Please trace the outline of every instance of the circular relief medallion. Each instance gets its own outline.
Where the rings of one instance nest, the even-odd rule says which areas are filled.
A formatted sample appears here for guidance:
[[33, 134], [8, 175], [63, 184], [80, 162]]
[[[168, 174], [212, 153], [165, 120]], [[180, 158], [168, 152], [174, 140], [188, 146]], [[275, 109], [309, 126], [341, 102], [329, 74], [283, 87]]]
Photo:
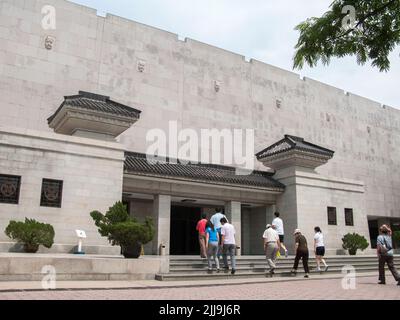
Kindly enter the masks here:
[[17, 187], [14, 183], [10, 182], [4, 182], [0, 187], [0, 193], [5, 197], [11, 197], [15, 195], [17, 190]]
[[44, 195], [47, 200], [50, 201], [56, 201], [58, 199], [59, 195], [59, 191], [58, 186], [47, 186], [47, 187], [44, 191]]

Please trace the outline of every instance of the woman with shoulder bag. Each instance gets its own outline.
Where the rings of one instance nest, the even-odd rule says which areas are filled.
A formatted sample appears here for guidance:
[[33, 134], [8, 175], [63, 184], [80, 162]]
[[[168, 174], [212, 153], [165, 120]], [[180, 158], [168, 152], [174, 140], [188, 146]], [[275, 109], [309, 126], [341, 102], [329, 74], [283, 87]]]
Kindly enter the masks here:
[[387, 263], [388, 267], [396, 281], [397, 281], [397, 285], [400, 285], [400, 276], [397, 271], [394, 265], [393, 258], [393, 249], [391, 236], [392, 232], [390, 228], [386, 225], [382, 225], [379, 230], [380, 234], [377, 239], [377, 252], [379, 260], [379, 284], [386, 284], [385, 277], [385, 264]]

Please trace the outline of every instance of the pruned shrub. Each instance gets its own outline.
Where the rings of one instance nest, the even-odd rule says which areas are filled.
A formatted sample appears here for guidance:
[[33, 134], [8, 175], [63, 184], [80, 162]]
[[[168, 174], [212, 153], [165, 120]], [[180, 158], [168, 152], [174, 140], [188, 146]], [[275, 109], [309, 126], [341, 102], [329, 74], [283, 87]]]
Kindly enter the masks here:
[[366, 238], [356, 233], [348, 233], [342, 238], [343, 246], [342, 244], [343, 249], [348, 250], [349, 254], [352, 255], [356, 255], [358, 249], [362, 250], [362, 251], [366, 249], [369, 245], [369, 244]]
[[19, 243], [23, 244], [24, 251], [30, 253], [34, 253], [38, 251], [40, 244], [47, 248], [51, 248], [54, 242], [54, 238], [55, 234], [54, 229], [50, 224], [41, 223], [33, 219], [26, 218], [25, 222], [11, 221], [5, 230], [6, 235]]
[[98, 211], [94, 211], [90, 213], [91, 216], [95, 222], [95, 224], [99, 229], [99, 233], [103, 236], [107, 237], [111, 244], [121, 246], [123, 255], [127, 258], [138, 258], [141, 252], [142, 246], [152, 240], [154, 236], [154, 229], [153, 220], [147, 216], [144, 223], [137, 222], [137, 219], [130, 217], [125, 206], [122, 202], [117, 202], [114, 206], [110, 207], [105, 215]]

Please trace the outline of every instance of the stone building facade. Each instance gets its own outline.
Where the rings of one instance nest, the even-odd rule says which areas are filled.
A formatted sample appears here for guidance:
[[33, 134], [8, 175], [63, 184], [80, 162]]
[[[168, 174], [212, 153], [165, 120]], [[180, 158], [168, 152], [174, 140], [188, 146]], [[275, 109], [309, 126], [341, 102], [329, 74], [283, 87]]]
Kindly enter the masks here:
[[[388, 222], [398, 229], [400, 217], [400, 114], [398, 110], [308, 78], [301, 79], [297, 74], [251, 59], [187, 38], [183, 41], [174, 34], [112, 15], [98, 16], [96, 10], [61, 0], [0, 0], [0, 175], [8, 189], [11, 182], [19, 186], [18, 202], [13, 204], [4, 194], [0, 206], [0, 230], [4, 229], [10, 219], [22, 220], [27, 216], [52, 223], [56, 230], [56, 250], [70, 251], [76, 241], [74, 229], [85, 229], [88, 233], [87, 245], [95, 252], [114, 252], [98, 234], [89, 216], [91, 210], [105, 210], [115, 202], [122, 199], [128, 204], [131, 214], [140, 218], [149, 215], [155, 216], [157, 235], [153, 242], [146, 246], [146, 252], [158, 254], [160, 244], [165, 244], [171, 254], [194, 254], [193, 225], [201, 212], [211, 213], [216, 206], [223, 207], [238, 231], [238, 241], [244, 254], [262, 254], [261, 235], [266, 223], [271, 221], [274, 210], [279, 210], [285, 223], [288, 245], [292, 244], [292, 229], [299, 227], [311, 241], [314, 226], [319, 225], [324, 231], [329, 252], [336, 253], [341, 247], [341, 237], [347, 232], [357, 232], [371, 240], [375, 237], [378, 224]], [[250, 177], [236, 180], [232, 178], [232, 168], [213, 164], [207, 166], [170, 164], [173, 173], [143, 169], [139, 164], [147, 150], [146, 133], [156, 127], [167, 132], [170, 121], [177, 121], [178, 130], [188, 128], [198, 131], [204, 128], [255, 129], [255, 151], [259, 152], [283, 139], [298, 146], [302, 143], [333, 151], [332, 158], [323, 160], [316, 152], [306, 155], [307, 161], [297, 161], [305, 156], [298, 147], [288, 148], [281, 153], [281, 159], [257, 157], [256, 170]], [[87, 100], [109, 104], [142, 112], [123, 116], [94, 109], [89, 120], [74, 120], [70, 126], [63, 122], [53, 123], [61, 105], [74, 95]], [[62, 206], [42, 206], [41, 198], [44, 186], [60, 187], [62, 182]], [[56, 9], [56, 29], [44, 28], [42, 8], [49, 5]], [[0, 250], [11, 250], [15, 245], [0, 231]], [[100, 117], [100, 127], [93, 126], [94, 117]], [[225, 178], [213, 180], [209, 174]]]

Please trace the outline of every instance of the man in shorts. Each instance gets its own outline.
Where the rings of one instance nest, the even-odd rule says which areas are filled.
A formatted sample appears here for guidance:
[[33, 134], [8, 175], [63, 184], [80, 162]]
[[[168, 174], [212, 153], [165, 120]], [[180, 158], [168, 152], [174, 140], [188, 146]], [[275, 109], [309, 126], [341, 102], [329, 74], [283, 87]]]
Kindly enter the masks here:
[[281, 218], [280, 217], [280, 213], [278, 212], [276, 212], [274, 213], [275, 217], [272, 222], [272, 227], [273, 225], [275, 229], [279, 236], [280, 244], [280, 248], [284, 249], [286, 259], [288, 256], [288, 251], [284, 244], [284, 231], [283, 222]]

